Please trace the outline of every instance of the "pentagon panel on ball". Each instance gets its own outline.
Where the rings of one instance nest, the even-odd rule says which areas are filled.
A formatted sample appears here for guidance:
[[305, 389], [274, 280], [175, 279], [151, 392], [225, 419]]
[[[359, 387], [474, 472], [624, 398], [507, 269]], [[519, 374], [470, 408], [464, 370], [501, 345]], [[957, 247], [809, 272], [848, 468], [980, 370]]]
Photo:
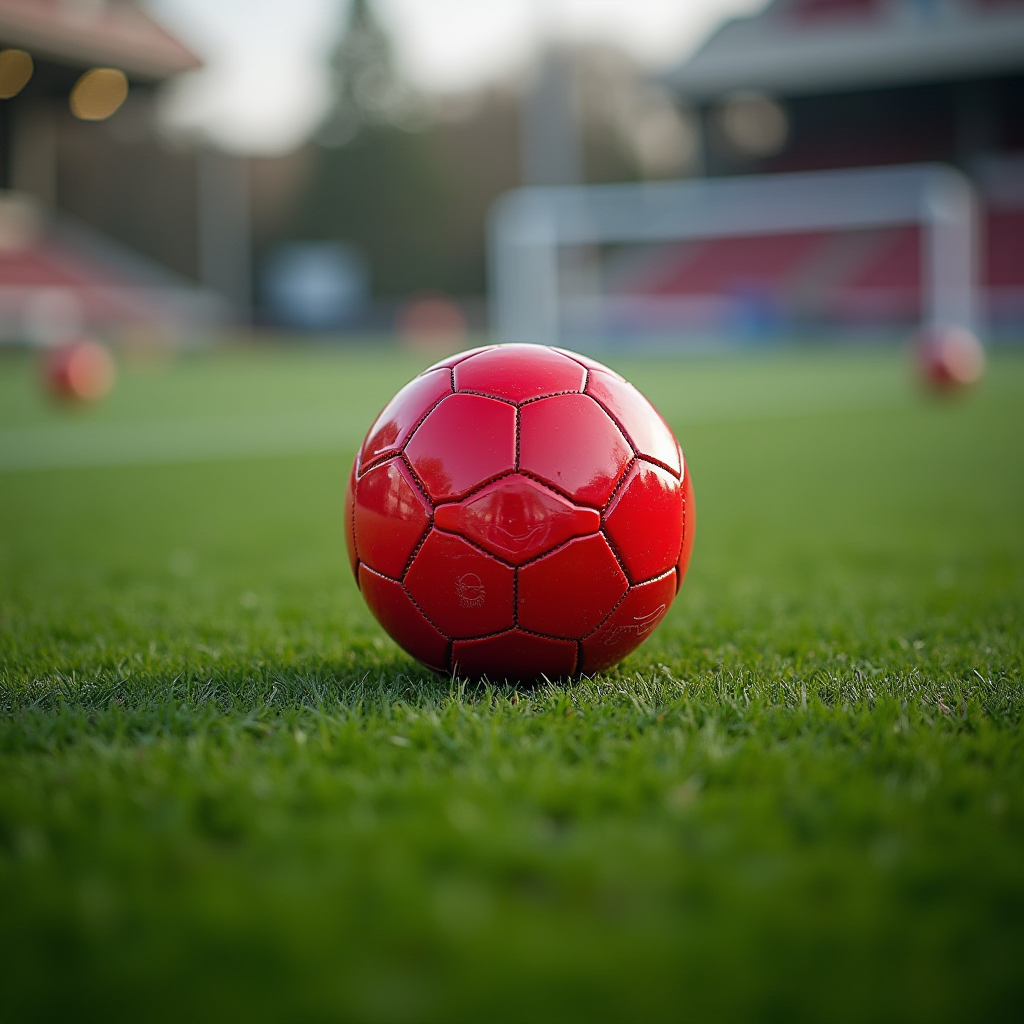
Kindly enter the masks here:
[[419, 491], [405, 462], [398, 458], [368, 470], [356, 483], [353, 523], [361, 560], [376, 571], [393, 578], [400, 578], [409, 558], [426, 531], [430, 516], [430, 506]]
[[574, 540], [520, 570], [517, 597], [518, 622], [525, 628], [559, 637], [580, 639], [593, 631], [612, 610], [628, 589], [629, 583], [604, 536], [598, 535]]
[[607, 372], [595, 370], [589, 374], [586, 393], [593, 397], [607, 410], [622, 429], [638, 454], [653, 461], [661, 463], [679, 478], [682, 469], [679, 454], [679, 447], [671, 431], [651, 404], [634, 386]]
[[360, 589], [371, 611], [385, 629], [406, 651], [431, 668], [443, 670], [447, 667], [449, 642], [446, 636], [433, 626], [416, 606], [408, 593], [401, 584], [374, 573], [362, 564], [359, 569]]
[[517, 344], [495, 348], [475, 355], [459, 363], [454, 370], [456, 391], [471, 391], [516, 402], [548, 396], [563, 392], [582, 392], [586, 379], [586, 370], [581, 364], [554, 350], [537, 346]]
[[486, 481], [515, 468], [516, 442], [516, 410], [511, 406], [493, 399], [472, 394], [456, 394], [447, 398], [431, 411], [407, 444], [406, 456], [433, 501], [445, 501], [460, 497]]
[[660, 622], [674, 599], [677, 590], [675, 572], [671, 571], [662, 576], [643, 584], [631, 587], [623, 599], [595, 632], [581, 643], [582, 672], [600, 671], [615, 664], [641, 644]]
[[563, 394], [525, 405], [520, 412], [519, 462], [521, 470], [534, 476], [579, 503], [603, 508], [632, 458], [632, 451], [618, 428], [595, 401], [585, 395]]
[[652, 578], [673, 568], [680, 556], [684, 521], [676, 512], [682, 503], [680, 482], [661, 467], [639, 459], [634, 462], [605, 515], [605, 531], [623, 563], [631, 582], [638, 583]]
[[578, 658], [577, 644], [533, 635], [519, 630], [512, 630], [498, 635], [469, 641], [456, 641], [453, 646], [452, 660], [454, 669], [459, 673], [471, 676], [486, 676], [492, 679], [535, 679], [543, 676], [553, 679], [572, 675], [576, 671]]
[[430, 668], [493, 681], [550, 679], [606, 670], [635, 649], [664, 618], [687, 569], [693, 538], [693, 495], [689, 473], [672, 432], [642, 394], [604, 365], [566, 350], [519, 344], [488, 346], [450, 357], [425, 371], [396, 395], [371, 427], [354, 464], [345, 495], [345, 537], [350, 563], [371, 613], [399, 645]]
[[428, 371], [405, 386], [387, 405], [371, 428], [360, 450], [357, 462], [359, 470], [375, 461], [397, 453], [417, 425], [441, 399], [452, 392], [451, 372], [443, 369], [438, 371]]
[[434, 530], [415, 557], [405, 580], [406, 589], [431, 621], [450, 637], [477, 637], [512, 628], [513, 622], [515, 571], [458, 536], [442, 533]]

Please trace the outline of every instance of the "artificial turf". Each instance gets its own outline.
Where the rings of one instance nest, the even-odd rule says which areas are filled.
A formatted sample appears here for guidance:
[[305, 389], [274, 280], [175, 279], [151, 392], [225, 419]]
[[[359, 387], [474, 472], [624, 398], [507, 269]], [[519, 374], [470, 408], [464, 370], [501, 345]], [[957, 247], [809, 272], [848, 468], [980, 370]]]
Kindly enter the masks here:
[[362, 433], [386, 398], [430, 358], [388, 350], [301, 350], [198, 354], [161, 369], [128, 369], [105, 406], [79, 411], [49, 408], [24, 357], [0, 360], [0, 1015], [4, 1020], [493, 1021], [651, 1020], [920, 1021], [1019, 1019], [1024, 982], [1024, 356], [998, 352], [977, 392], [946, 402], [919, 394], [901, 352], [812, 351], [683, 360], [653, 357], [609, 360], [650, 395], [679, 434], [694, 478], [700, 522], [690, 574], [666, 621], [640, 651], [607, 675], [520, 691], [433, 676], [401, 653], [375, 626], [348, 574], [340, 519], [345, 473]]

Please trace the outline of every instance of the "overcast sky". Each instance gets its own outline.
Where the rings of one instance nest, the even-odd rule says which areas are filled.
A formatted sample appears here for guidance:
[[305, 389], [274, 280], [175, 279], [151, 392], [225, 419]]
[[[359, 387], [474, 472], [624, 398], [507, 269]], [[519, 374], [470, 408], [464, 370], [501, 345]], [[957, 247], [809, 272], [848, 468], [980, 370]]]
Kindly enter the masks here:
[[[231, 149], [253, 152], [284, 151], [302, 140], [322, 115], [326, 101], [324, 58], [335, 40], [347, 0], [146, 0], [150, 9], [204, 59], [207, 67], [177, 83], [169, 105], [170, 116], [180, 125], [200, 130]], [[415, 84], [432, 92], [451, 92], [479, 85], [523, 68], [544, 38], [614, 42], [653, 66], [684, 58], [723, 18], [761, 8], [766, 0], [378, 0], [378, 12], [392, 33], [401, 67]]]

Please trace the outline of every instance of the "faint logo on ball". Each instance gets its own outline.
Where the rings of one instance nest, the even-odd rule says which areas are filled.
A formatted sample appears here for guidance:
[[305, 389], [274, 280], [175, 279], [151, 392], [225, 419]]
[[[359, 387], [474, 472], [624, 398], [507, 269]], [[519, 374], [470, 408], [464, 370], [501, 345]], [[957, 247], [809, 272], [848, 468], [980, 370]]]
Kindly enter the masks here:
[[616, 625], [609, 630], [603, 641], [605, 646], [612, 646], [629, 637], [644, 637], [653, 630], [667, 610], [666, 604], [661, 604], [653, 611], [645, 615], [633, 617], [633, 622]]
[[455, 584], [457, 596], [462, 607], [469, 608], [477, 608], [483, 606], [486, 595], [483, 583], [479, 576], [474, 573], [466, 573], [456, 579]]

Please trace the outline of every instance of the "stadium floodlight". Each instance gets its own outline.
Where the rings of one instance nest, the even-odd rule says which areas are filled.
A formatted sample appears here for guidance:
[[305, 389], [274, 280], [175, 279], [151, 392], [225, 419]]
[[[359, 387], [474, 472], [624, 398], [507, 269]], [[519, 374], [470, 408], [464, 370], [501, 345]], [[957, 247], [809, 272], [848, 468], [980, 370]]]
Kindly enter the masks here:
[[[960, 172], [946, 165], [925, 165], [796, 173], [652, 183], [522, 188], [505, 193], [492, 208], [489, 229], [492, 322], [502, 342], [566, 343], [567, 339], [568, 308], [574, 309], [573, 324], [591, 324], [596, 341], [610, 300], [597, 280], [583, 281], [562, 254], [572, 248], [644, 243], [664, 243], [783, 234], [917, 226], [920, 230], [922, 281], [922, 329], [962, 328], [976, 331], [976, 210], [972, 186]], [[632, 307], [665, 305], [665, 296], [629, 296]]]

